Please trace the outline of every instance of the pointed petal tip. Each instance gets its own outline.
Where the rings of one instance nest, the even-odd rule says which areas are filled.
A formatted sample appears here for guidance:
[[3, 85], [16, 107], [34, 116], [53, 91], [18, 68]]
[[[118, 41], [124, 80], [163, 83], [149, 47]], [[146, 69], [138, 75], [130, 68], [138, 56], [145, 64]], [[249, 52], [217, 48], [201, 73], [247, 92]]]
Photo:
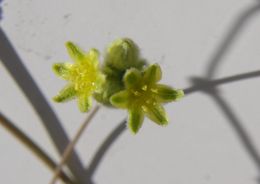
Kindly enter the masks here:
[[73, 86], [69, 85], [65, 86], [58, 94], [59, 95], [54, 96], [53, 99], [56, 102], [66, 102], [75, 98], [76, 96], [76, 92]]
[[72, 41], [68, 41], [65, 43], [66, 47], [71, 47], [75, 45]]
[[177, 89], [175, 89], [167, 85], [161, 84], [157, 84], [152, 91], [155, 95], [158, 101], [158, 102], [163, 103], [168, 103], [173, 101], [177, 101], [183, 97], [184, 95], [184, 94], [183, 90]]
[[139, 109], [132, 109], [134, 110], [129, 110], [128, 123], [128, 127], [133, 134], [137, 134], [138, 132], [142, 126], [144, 119], [144, 113]]
[[52, 69], [55, 74], [58, 75], [59, 75], [60, 71], [59, 73], [60, 69], [60, 67], [58, 63], [56, 63], [52, 65]]
[[52, 69], [53, 71], [57, 76], [62, 78], [66, 80], [67, 79], [68, 79], [71, 66], [71, 64], [67, 63], [55, 63], [54, 65], [53, 63]]
[[68, 41], [67, 43], [66, 41], [66, 45], [65, 43], [68, 52], [71, 58], [76, 61], [78, 60], [82, 60], [80, 59], [84, 58], [85, 53], [81, 50], [81, 48], [77, 46], [77, 45], [70, 41]]
[[114, 106], [118, 108], [127, 108], [129, 101], [128, 96], [128, 92], [126, 91], [121, 91], [117, 93], [116, 93], [110, 97], [110, 103]]
[[140, 83], [141, 77], [141, 72], [138, 70], [134, 68], [131, 68], [127, 70], [124, 76], [123, 80], [127, 88], [130, 88], [137, 84], [139, 81]]
[[57, 95], [58, 96], [55, 96], [51, 99], [54, 101], [58, 103], [62, 102], [61, 98]]
[[144, 71], [144, 76], [145, 80], [149, 83], [155, 83], [161, 80], [162, 76], [162, 72], [161, 68], [159, 64], [155, 63], [156, 64], [152, 64], [147, 67]]
[[185, 95], [184, 91], [180, 89], [178, 89], [177, 92], [178, 93], [177, 96], [176, 100], [178, 100], [184, 97]]

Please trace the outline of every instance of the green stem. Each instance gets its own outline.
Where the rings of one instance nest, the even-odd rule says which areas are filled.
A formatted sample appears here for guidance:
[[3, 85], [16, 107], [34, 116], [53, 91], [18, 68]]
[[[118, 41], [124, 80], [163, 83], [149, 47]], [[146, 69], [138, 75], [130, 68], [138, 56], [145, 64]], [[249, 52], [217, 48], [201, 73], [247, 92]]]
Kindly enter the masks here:
[[[45, 152], [34, 142], [24, 133], [9, 120], [0, 112], [0, 124], [10, 133], [15, 137], [23, 144], [48, 167], [51, 171], [55, 171], [55, 169], [57, 166], [57, 165]], [[71, 178], [67, 176], [67, 174], [62, 171], [61, 172], [60, 177], [63, 182], [67, 184], [71, 184], [75, 183], [71, 180]]]
[[62, 168], [66, 163], [70, 157], [71, 153], [72, 153], [73, 149], [84, 131], [97, 112], [100, 108], [100, 107], [101, 106], [97, 105], [90, 114], [87, 118], [86, 120], [80, 127], [76, 134], [72, 140], [66, 148], [62, 155], [62, 156], [61, 160], [59, 164], [56, 168], [52, 179], [50, 182], [50, 184], [55, 184], [56, 181], [61, 173], [62, 169]]

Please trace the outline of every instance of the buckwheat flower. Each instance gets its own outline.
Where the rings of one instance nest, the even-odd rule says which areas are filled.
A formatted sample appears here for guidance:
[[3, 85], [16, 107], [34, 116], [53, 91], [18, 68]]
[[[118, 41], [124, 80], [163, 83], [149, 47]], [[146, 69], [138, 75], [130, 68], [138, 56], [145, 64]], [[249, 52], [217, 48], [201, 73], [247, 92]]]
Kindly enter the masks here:
[[120, 38], [112, 42], [107, 48], [104, 56], [104, 60], [103, 64], [101, 68], [102, 71], [106, 77], [106, 81], [99, 92], [94, 94], [95, 99], [101, 103], [107, 106], [112, 106], [109, 99], [114, 94], [124, 89], [123, 77], [126, 71], [131, 68], [135, 68], [141, 70], [146, 65], [146, 61], [141, 56], [140, 51], [138, 47], [134, 42], [134, 41], [128, 38]]
[[137, 133], [141, 127], [145, 116], [146, 116], [153, 121], [159, 125], [167, 125], [168, 121], [167, 115], [163, 106], [164, 103], [175, 101], [179, 99], [184, 96], [184, 92], [181, 90], [176, 90], [166, 85], [162, 84], [158, 84], [162, 76], [161, 68], [158, 64], [154, 64], [149, 66], [142, 72], [134, 68], [128, 70], [124, 76], [123, 81], [126, 89], [114, 94], [110, 99], [111, 104], [118, 108], [128, 109], [128, 127], [133, 133]]
[[89, 110], [91, 106], [92, 102], [92, 98], [91, 97], [94, 92], [99, 90], [101, 86], [104, 81], [104, 75], [100, 72], [99, 67], [99, 52], [95, 49], [91, 49], [86, 53], [73, 43], [71, 42], [67, 42], [66, 45], [69, 54], [74, 63], [58, 63], [53, 65], [53, 69], [56, 74], [60, 77], [69, 83], [60, 91], [58, 95], [53, 98], [55, 102], [65, 102], [72, 99], [77, 98], [78, 100], [78, 106], [81, 112], [85, 112]]

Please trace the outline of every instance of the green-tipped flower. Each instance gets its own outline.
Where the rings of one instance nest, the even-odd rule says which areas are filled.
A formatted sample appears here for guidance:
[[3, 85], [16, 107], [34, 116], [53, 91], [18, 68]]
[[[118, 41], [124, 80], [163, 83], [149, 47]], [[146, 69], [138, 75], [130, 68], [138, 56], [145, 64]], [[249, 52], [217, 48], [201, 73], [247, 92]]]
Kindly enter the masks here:
[[123, 39], [118, 39], [113, 42], [112, 43], [107, 49], [106, 52], [104, 59], [104, 63], [102, 67], [102, 71], [106, 76], [106, 83], [102, 86], [102, 90], [98, 93], [95, 93], [95, 98], [100, 102], [106, 105], [111, 106], [110, 102], [109, 100], [112, 95], [123, 89], [124, 89], [123, 77], [126, 71], [131, 68], [135, 68], [139, 70], [143, 70], [142, 69], [145, 64], [146, 63], [144, 59], [140, 57], [140, 54], [139, 49], [135, 43], [130, 39], [128, 38], [121, 38]]
[[96, 49], [91, 49], [88, 53], [83, 52], [80, 48], [71, 42], [67, 42], [66, 45], [69, 54], [74, 63], [58, 63], [53, 65], [53, 69], [56, 74], [63, 79], [68, 81], [68, 84], [60, 91], [58, 95], [53, 98], [57, 102], [64, 102], [73, 99], [77, 97], [78, 99], [78, 104], [79, 108], [82, 112], [86, 112], [90, 109], [92, 102], [91, 95], [95, 92], [99, 90], [104, 80], [104, 75], [100, 72], [99, 67], [99, 58], [98, 60], [99, 54]]
[[150, 119], [156, 123], [160, 125], [167, 125], [168, 119], [165, 111], [162, 105], [164, 103], [174, 101], [184, 96], [184, 92], [181, 90], [176, 90], [166, 85], [156, 83], [161, 79], [162, 74], [160, 66], [157, 64], [153, 64], [148, 67], [142, 72], [134, 68], [128, 70], [124, 76], [123, 81], [124, 81], [125, 89], [113, 95], [110, 99], [111, 104], [115, 106], [115, 107], [127, 109], [129, 114], [128, 119], [128, 126], [133, 133], [137, 133], [140, 128], [141, 128], [145, 115]]

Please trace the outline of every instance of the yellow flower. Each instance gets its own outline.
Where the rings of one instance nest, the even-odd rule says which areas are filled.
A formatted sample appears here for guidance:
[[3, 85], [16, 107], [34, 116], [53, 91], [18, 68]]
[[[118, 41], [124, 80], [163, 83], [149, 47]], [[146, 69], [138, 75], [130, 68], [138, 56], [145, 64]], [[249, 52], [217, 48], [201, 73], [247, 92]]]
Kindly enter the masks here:
[[128, 127], [133, 133], [137, 133], [140, 128], [141, 128], [145, 115], [150, 119], [156, 123], [160, 125], [167, 125], [168, 119], [165, 111], [162, 105], [164, 103], [175, 101], [184, 96], [183, 90], [175, 90], [169, 86], [157, 83], [161, 78], [162, 74], [160, 66], [158, 64], [154, 64], [149, 66], [142, 72], [134, 68], [128, 70], [124, 76], [124, 84], [126, 89], [119, 92], [110, 97], [110, 103], [116, 107], [127, 109], [129, 114], [128, 119]]
[[90, 108], [92, 103], [92, 99], [91, 97], [93, 93], [99, 90], [101, 86], [104, 81], [104, 75], [100, 72], [99, 67], [99, 52], [95, 49], [90, 49], [90, 51], [86, 53], [84, 52], [77, 46], [71, 42], [67, 42], [66, 45], [69, 54], [74, 63], [57, 63], [53, 65], [53, 69], [56, 74], [63, 79], [68, 81], [68, 84], [60, 91], [58, 95], [53, 98], [56, 102], [65, 102], [69, 100], [73, 99], [77, 97], [78, 99], [78, 103], [79, 109], [83, 112], [87, 112]]

